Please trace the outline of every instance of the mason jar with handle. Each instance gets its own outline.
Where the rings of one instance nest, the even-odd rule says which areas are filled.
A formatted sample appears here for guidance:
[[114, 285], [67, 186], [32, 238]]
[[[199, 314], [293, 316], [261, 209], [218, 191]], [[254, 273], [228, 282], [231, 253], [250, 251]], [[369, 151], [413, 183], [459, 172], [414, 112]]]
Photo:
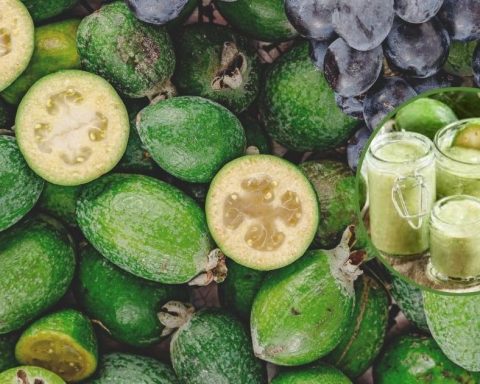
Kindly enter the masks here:
[[435, 160], [433, 144], [427, 137], [417, 133], [401, 131], [381, 134], [375, 137], [370, 146], [366, 155], [370, 225], [370, 233], [373, 244], [383, 255], [415, 258], [423, 256], [427, 252], [429, 247], [428, 224], [429, 214], [434, 203], [436, 194], [435, 171]]

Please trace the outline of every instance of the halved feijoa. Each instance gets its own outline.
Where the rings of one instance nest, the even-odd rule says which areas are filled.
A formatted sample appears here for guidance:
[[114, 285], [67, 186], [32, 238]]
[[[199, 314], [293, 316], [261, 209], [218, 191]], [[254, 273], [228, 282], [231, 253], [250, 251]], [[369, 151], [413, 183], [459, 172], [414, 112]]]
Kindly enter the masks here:
[[39, 177], [29, 168], [21, 154], [16, 141], [14, 137], [4, 135], [0, 135], [0, 231], [4, 230], [17, 222], [31, 210], [39, 198], [43, 188], [44, 184], [43, 180]]
[[43, 178], [54, 184], [65, 185], [80, 185], [95, 179], [111, 170], [118, 162], [125, 151], [129, 133], [129, 123], [128, 114], [122, 101], [112, 86], [99, 76], [78, 70], [66, 70], [46, 76], [33, 85], [23, 99], [18, 109], [16, 119], [16, 134], [20, 149], [30, 167]]
[[0, 10], [1, 8], [0, 18], [0, 92], [7, 87], [26, 69], [34, 50], [34, 25], [31, 17], [26, 7], [18, 0], [0, 0]]
[[247, 155], [234, 160], [223, 167], [213, 179], [206, 200], [206, 210], [208, 226], [214, 239], [222, 251], [238, 263], [257, 270], [270, 270], [282, 267], [291, 263], [302, 256], [313, 240], [318, 226], [318, 208], [316, 195], [309, 181], [296, 166], [281, 158], [269, 155]]
[[457, 133], [453, 141], [453, 145], [462, 147], [467, 148], [476, 149], [480, 150], [480, 120], [476, 120], [468, 124]]
[[86, 378], [95, 371], [97, 364], [97, 343], [93, 328], [88, 318], [76, 310], [67, 309], [45, 316], [32, 324], [22, 334], [16, 346], [15, 351], [17, 360], [23, 364], [40, 366], [54, 372], [69, 382], [77, 382]]
[[35, 366], [21, 366], [13, 368], [0, 373], [0, 383], [5, 384], [65, 384], [65, 381], [60, 377], [54, 373], [43, 368]]

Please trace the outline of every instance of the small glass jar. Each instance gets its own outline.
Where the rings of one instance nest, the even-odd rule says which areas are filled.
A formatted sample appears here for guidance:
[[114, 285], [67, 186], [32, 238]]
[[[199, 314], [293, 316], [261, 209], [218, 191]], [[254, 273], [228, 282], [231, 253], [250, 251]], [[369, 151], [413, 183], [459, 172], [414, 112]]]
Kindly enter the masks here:
[[471, 124], [476, 124], [480, 125], [480, 119], [466, 119], [452, 123], [439, 130], [434, 138], [437, 168], [437, 198], [440, 199], [446, 196], [458, 195], [463, 194], [478, 197], [480, 198], [480, 150], [455, 146], [453, 144], [454, 140], [458, 133]]
[[428, 218], [436, 197], [435, 168], [435, 160], [433, 144], [429, 138], [420, 134], [411, 132], [390, 132], [376, 136], [370, 146], [366, 156], [370, 225], [370, 233], [373, 244], [383, 254], [389, 256], [398, 256], [414, 258], [423, 256], [429, 248], [428, 225]]
[[461, 195], [444, 197], [434, 205], [430, 220], [430, 271], [433, 276], [441, 280], [453, 280], [461, 282], [470, 282], [478, 280], [480, 276], [480, 199], [471, 196]]

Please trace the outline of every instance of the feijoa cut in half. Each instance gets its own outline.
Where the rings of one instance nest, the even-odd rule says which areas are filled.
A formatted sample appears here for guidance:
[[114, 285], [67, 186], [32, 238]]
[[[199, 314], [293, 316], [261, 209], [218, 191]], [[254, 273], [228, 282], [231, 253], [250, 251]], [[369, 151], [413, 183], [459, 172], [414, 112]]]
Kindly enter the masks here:
[[215, 241], [225, 255], [242, 265], [259, 270], [270, 270], [280, 268], [291, 263], [302, 256], [313, 240], [318, 226], [318, 208], [316, 195], [310, 183], [304, 175], [296, 166], [281, 158], [269, 155], [248, 155], [236, 159], [225, 165], [213, 179], [206, 200], [206, 210], [208, 226]]
[[0, 18], [0, 91], [6, 88], [26, 69], [34, 50], [34, 25], [31, 17], [26, 7], [18, 0], [0, 0], [0, 10], [1, 8]]
[[56, 374], [46, 369], [40, 367], [34, 366], [20, 366], [18, 367], [12, 368], [0, 373], [0, 383], [5, 384], [65, 384], [64, 380]]
[[45, 76], [32, 86], [20, 104], [16, 115], [16, 134], [20, 149], [27, 162], [36, 173], [49, 182], [60, 185], [80, 185], [93, 180], [108, 172], [119, 162], [126, 148], [129, 132], [129, 123], [128, 114], [122, 101], [112, 86], [99, 76], [78, 70], [67, 70]]
[[53, 313], [38, 320], [29, 326], [22, 334], [15, 348], [15, 354], [18, 361], [23, 364], [40, 366], [54, 372], [69, 382], [77, 382], [90, 376], [95, 370], [97, 366], [97, 343], [94, 331], [89, 319], [76, 310], [68, 309]]

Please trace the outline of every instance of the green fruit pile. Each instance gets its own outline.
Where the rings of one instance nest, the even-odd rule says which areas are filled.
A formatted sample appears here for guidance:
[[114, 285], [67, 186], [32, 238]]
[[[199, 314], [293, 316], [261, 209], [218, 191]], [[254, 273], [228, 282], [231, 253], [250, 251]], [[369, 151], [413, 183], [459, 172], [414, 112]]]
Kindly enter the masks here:
[[[376, 383], [478, 383], [480, 350], [473, 341], [478, 334], [477, 304], [467, 299], [456, 306], [446, 300], [422, 295], [416, 287], [387, 274], [375, 259], [363, 228], [357, 226], [357, 186], [344, 149], [360, 122], [337, 107], [334, 93], [310, 59], [308, 41], [301, 39], [280, 46], [289, 50], [276, 60], [254, 41], [283, 42], [298, 36], [285, 14], [282, 0], [217, 1], [194, 11], [196, 0], [187, 1], [161, 26], [141, 21], [148, 17], [130, 1], [107, 2], [94, 12], [70, 11], [76, 0], [0, 0], [0, 255], [0, 384], [60, 384], [65, 383], [174, 384], [353, 383], [372, 366]], [[399, 306], [419, 333], [404, 335], [387, 343], [387, 334]], [[201, 22], [209, 15], [218, 18], [220, 13], [230, 25]], [[462, 307], [470, 308], [470, 315], [463, 316]]]

